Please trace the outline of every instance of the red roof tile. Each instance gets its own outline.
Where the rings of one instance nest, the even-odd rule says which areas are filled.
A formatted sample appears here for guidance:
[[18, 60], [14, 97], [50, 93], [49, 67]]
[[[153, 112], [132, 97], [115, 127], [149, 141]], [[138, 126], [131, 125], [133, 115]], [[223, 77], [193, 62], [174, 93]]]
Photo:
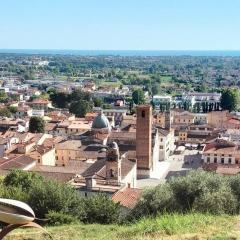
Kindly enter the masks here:
[[141, 196], [141, 191], [140, 189], [132, 188], [127, 188], [122, 191], [118, 191], [112, 196], [112, 200], [117, 203], [121, 203], [119, 204], [125, 207], [131, 209], [135, 207], [135, 206], [138, 202]]

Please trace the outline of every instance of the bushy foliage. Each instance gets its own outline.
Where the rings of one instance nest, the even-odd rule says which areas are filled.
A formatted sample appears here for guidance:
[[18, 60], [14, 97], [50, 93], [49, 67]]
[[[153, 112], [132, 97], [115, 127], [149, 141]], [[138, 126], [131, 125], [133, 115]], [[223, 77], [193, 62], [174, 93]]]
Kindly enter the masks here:
[[143, 195], [143, 197], [137, 205], [133, 210], [130, 216], [130, 218], [134, 216], [134, 217], [139, 218], [142, 216], [148, 216], [152, 215], [154, 216], [158, 214], [160, 212], [167, 212], [173, 210], [174, 204], [175, 206], [174, 200], [173, 193], [168, 183], [165, 183], [167, 184], [157, 186], [156, 188], [150, 189], [145, 191]]
[[132, 94], [132, 99], [134, 103], [138, 105], [138, 104], [142, 104], [145, 103], [145, 99], [144, 92], [142, 89], [137, 89], [133, 91]]
[[68, 224], [79, 223], [79, 220], [71, 215], [65, 213], [52, 211], [49, 211], [48, 215], [47, 213], [46, 216], [48, 225], [53, 225], [57, 226], [59, 225]]
[[37, 216], [43, 218], [49, 211], [53, 211], [67, 213], [71, 214], [80, 218], [80, 220], [83, 216], [82, 201], [75, 189], [70, 186], [54, 181], [43, 181], [34, 184], [31, 189], [29, 193], [29, 203], [33, 208]]
[[107, 224], [111, 223], [116, 222], [118, 221], [120, 208], [119, 204], [114, 203], [108, 196], [100, 194], [86, 199], [85, 201], [85, 205], [86, 217], [83, 222], [92, 223], [98, 223]]
[[117, 221], [119, 216], [119, 204], [114, 203], [110, 198], [104, 195], [99, 195], [88, 198], [83, 197], [73, 188], [69, 185], [52, 180], [46, 180], [36, 173], [27, 172], [19, 170], [12, 170], [5, 178], [4, 180], [0, 182], [0, 197], [14, 199], [26, 202], [31, 206], [38, 218], [45, 218], [49, 219], [48, 224], [52, 224], [54, 225], [71, 223], [77, 221], [93, 223], [112, 223]]
[[237, 201], [236, 197], [232, 194], [231, 189], [223, 187], [222, 186], [219, 190], [212, 192], [207, 192], [202, 195], [194, 202], [193, 206], [193, 210], [200, 212], [204, 212], [214, 214], [232, 214], [237, 213]]
[[239, 107], [240, 101], [240, 93], [238, 89], [236, 88], [227, 88], [222, 90], [221, 103], [221, 105], [222, 109], [232, 111], [237, 111]]
[[39, 174], [32, 172], [27, 172], [16, 169], [14, 169], [4, 178], [3, 183], [4, 185], [10, 187], [16, 187], [21, 188], [24, 190], [29, 191], [34, 183], [36, 182], [37, 183], [43, 181], [43, 179]]
[[166, 183], [145, 191], [141, 200], [133, 210], [131, 213], [131, 218], [137, 219], [143, 216], [155, 215], [167, 212], [168, 213], [174, 213], [176, 212], [185, 213], [194, 211], [204, 213], [208, 212], [212, 214], [239, 214], [240, 204], [239, 200], [240, 198], [240, 176], [229, 177], [225, 177], [212, 173], [200, 171], [192, 171], [185, 177], [177, 177], [171, 179]]
[[43, 118], [36, 116], [34, 116], [30, 118], [29, 125], [29, 132], [34, 133], [44, 133], [45, 129], [45, 122]]

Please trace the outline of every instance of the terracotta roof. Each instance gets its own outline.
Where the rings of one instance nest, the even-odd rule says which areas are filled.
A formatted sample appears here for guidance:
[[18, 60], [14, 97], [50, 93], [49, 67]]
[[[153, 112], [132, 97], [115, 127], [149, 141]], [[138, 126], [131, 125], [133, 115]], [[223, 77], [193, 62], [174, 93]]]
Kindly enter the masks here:
[[225, 175], [235, 175], [239, 173], [240, 171], [239, 167], [233, 166], [235, 167], [230, 167], [218, 166], [216, 172], [217, 173]]
[[39, 165], [33, 168], [32, 171], [40, 172], [57, 173], [68, 173], [77, 174], [81, 174], [93, 164], [88, 162], [84, 161], [71, 160], [66, 166], [47, 166]]
[[32, 164], [37, 161], [34, 159], [28, 156], [24, 155], [13, 155], [13, 157], [8, 159], [0, 159], [0, 169], [6, 170], [14, 168], [23, 169], [27, 167], [27, 166]]
[[111, 132], [109, 137], [110, 141], [112, 139], [116, 139], [121, 141], [122, 140], [136, 140], [136, 132], [128, 132], [122, 131], [120, 132]]
[[87, 169], [82, 174], [83, 177], [92, 177], [103, 168], [105, 167], [105, 164], [106, 160], [104, 159], [100, 159], [102, 160], [98, 160], [94, 163]]
[[228, 123], [235, 124], [240, 124], [240, 120], [235, 118], [230, 118], [232, 119], [227, 120]]
[[46, 138], [42, 144], [43, 145], [46, 147], [49, 147], [54, 146], [58, 143], [62, 142], [64, 139], [63, 137], [59, 136], [51, 138]]
[[[106, 159], [99, 159], [94, 163], [84, 172], [82, 174], [83, 177], [93, 177], [98, 178], [98, 177], [102, 178], [106, 178]], [[136, 164], [136, 161], [127, 159], [128, 158], [123, 158], [121, 162], [121, 177], [123, 178], [127, 176], [127, 175], [132, 169]]]
[[28, 103], [33, 104], [48, 104], [51, 102], [49, 100], [43, 99], [35, 99], [31, 102]]
[[56, 144], [56, 149], [60, 149], [73, 150], [78, 150], [80, 149], [82, 145], [80, 140], [69, 140]]
[[47, 179], [56, 180], [56, 181], [66, 183], [73, 179], [75, 177], [75, 173], [71, 173], [57, 172], [43, 172], [39, 171], [38, 174], [39, 174], [45, 178]]
[[49, 123], [46, 123], [45, 127], [45, 131], [53, 131], [57, 126], [57, 124], [56, 123], [52, 123], [48, 122]]
[[210, 143], [205, 146], [204, 151], [203, 153], [206, 154], [214, 153], [215, 154], [233, 154], [240, 153], [240, 147], [231, 142], [225, 140], [219, 139], [218, 139], [214, 142]]
[[171, 133], [169, 132], [171, 131], [163, 129], [159, 128], [158, 127], [158, 132], [160, 136], [166, 136]]
[[112, 196], [112, 200], [117, 203], [119, 203], [123, 206], [130, 209], [133, 209], [140, 199], [141, 195], [141, 191], [140, 189], [132, 188], [126, 188], [122, 191], [118, 191]]

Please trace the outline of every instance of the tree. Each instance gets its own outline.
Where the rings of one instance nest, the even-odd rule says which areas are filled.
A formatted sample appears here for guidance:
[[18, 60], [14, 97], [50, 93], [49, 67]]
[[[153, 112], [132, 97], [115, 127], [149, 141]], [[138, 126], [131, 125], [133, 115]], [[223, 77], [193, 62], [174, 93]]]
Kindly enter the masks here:
[[0, 109], [0, 116], [5, 117], [11, 117], [12, 116], [10, 110], [7, 108], [4, 108]]
[[84, 210], [83, 209], [83, 201], [75, 189], [68, 185], [63, 184], [53, 180], [49, 181], [42, 180], [44, 181], [34, 182], [29, 192], [29, 199], [28, 203], [33, 209], [35, 213], [38, 217], [43, 218], [51, 211], [66, 213], [79, 218], [82, 219]]
[[17, 107], [13, 106], [9, 106], [8, 109], [12, 114], [15, 114], [17, 111]]
[[92, 102], [91, 102], [84, 100], [79, 100], [81, 101], [73, 102], [72, 102], [70, 106], [69, 111], [74, 114], [78, 117], [85, 117], [85, 116], [87, 112], [91, 112], [93, 107], [93, 106]]
[[103, 103], [103, 102], [102, 98], [96, 97], [94, 97], [93, 100], [94, 106], [97, 107], [102, 107]]
[[240, 102], [240, 97], [239, 90], [234, 88], [227, 88], [222, 90], [222, 94], [220, 102], [221, 108], [224, 110], [234, 111], [238, 110], [238, 109]]
[[151, 90], [152, 95], [157, 95], [159, 93], [160, 89], [159, 85], [160, 87], [160, 85], [156, 83], [152, 85]]
[[29, 127], [29, 132], [34, 133], [44, 133], [45, 129], [45, 121], [40, 117], [34, 116], [30, 118]]
[[70, 102], [83, 100], [90, 101], [92, 98], [91, 94], [78, 89], [79, 90], [74, 90], [69, 96], [69, 100]]
[[144, 93], [142, 89], [137, 89], [133, 91], [132, 96], [133, 102], [138, 105], [138, 104], [142, 104], [145, 103], [145, 98]]
[[196, 87], [198, 88], [194, 89], [198, 92], [207, 92], [207, 85], [204, 83], [199, 86]]
[[67, 94], [63, 92], [52, 92], [54, 93], [50, 93], [50, 100], [52, 101], [53, 105], [59, 108], [66, 108], [68, 103], [68, 94]]
[[28, 191], [31, 189], [32, 185], [34, 182], [38, 182], [43, 180], [42, 176], [34, 172], [28, 172], [17, 169], [13, 169], [15, 170], [11, 170], [11, 172], [5, 177], [3, 182], [5, 186], [10, 187], [19, 187], [23, 189]]
[[0, 91], [0, 102], [2, 103], [6, 103], [8, 97], [6, 93], [4, 91]]
[[86, 222], [91, 223], [98, 223], [107, 224], [115, 222], [118, 220], [120, 211], [120, 206], [118, 203], [114, 203], [108, 196], [101, 194], [97, 194], [97, 195], [86, 199], [85, 201], [86, 221]]

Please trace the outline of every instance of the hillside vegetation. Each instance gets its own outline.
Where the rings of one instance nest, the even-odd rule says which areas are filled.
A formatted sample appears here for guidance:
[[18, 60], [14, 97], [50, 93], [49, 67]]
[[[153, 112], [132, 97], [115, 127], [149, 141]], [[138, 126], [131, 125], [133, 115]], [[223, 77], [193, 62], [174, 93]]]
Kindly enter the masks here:
[[[70, 186], [50, 180], [45, 180], [37, 174], [14, 170], [0, 181], [0, 197], [17, 199], [28, 203], [33, 209], [37, 217], [49, 220], [41, 223], [53, 237], [53, 239], [67, 239], [71, 240], [84, 239], [109, 239], [113, 240], [122, 239], [211, 239], [217, 240], [230, 239], [240, 239], [240, 175], [229, 177], [224, 177], [213, 173], [209, 173], [201, 171], [192, 171], [185, 177], [172, 178], [167, 183], [145, 190], [138, 204], [129, 212], [124, 211], [119, 204], [115, 203], [108, 197], [101, 194], [87, 198], [83, 197]], [[13, 240], [49, 239], [41, 233], [32, 228], [26, 230], [18, 230], [6, 239]]]
[[[203, 239], [215, 240], [240, 239], [240, 217], [224, 215], [220, 216], [216, 216], [205, 214], [188, 214], [184, 215], [178, 214], [169, 215], [168, 213], [154, 218], [144, 218], [132, 225], [117, 225], [83, 224], [69, 225], [54, 227], [50, 227], [46, 228], [48, 232], [52, 234], [53, 239], [60, 240], [60, 239], [69, 240], [84, 240], [107, 239], [115, 240], [140, 239], [170, 239], [168, 240], [190, 239], [194, 240]], [[49, 239], [49, 237], [43, 235], [41, 231], [30, 229], [17, 230], [7, 237], [6, 240], [32, 240]]]

